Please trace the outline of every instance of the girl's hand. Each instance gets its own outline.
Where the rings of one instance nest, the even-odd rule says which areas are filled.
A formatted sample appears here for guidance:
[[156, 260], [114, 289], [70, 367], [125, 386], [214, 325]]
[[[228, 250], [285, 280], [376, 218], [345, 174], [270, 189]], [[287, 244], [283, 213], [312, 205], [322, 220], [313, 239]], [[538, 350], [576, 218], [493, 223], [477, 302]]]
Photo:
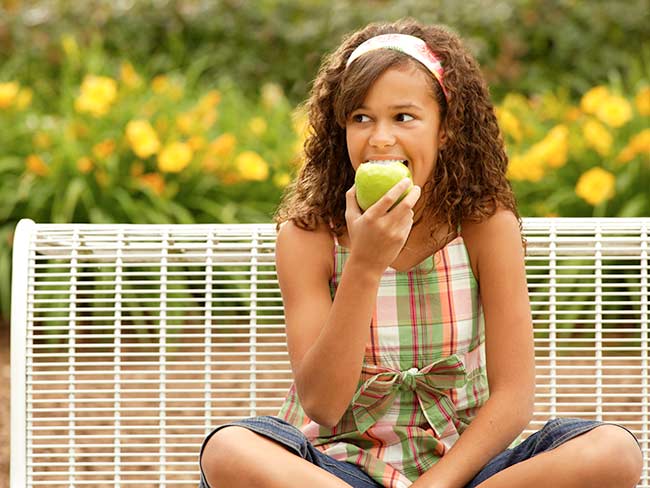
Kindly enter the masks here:
[[346, 210], [345, 215], [350, 241], [350, 256], [371, 270], [380, 274], [396, 259], [405, 244], [413, 224], [413, 207], [419, 198], [421, 191], [420, 186], [414, 186], [401, 202], [391, 209], [400, 196], [407, 190], [411, 182], [408, 178], [404, 178], [394, 186], [379, 200], [363, 213], [357, 203], [355, 185], [346, 192]]

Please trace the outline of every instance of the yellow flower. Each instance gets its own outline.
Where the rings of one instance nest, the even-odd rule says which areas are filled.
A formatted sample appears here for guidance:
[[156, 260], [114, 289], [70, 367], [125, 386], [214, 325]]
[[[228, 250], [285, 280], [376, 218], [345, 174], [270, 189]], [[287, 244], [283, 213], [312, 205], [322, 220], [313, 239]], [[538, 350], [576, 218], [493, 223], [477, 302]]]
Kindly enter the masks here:
[[20, 87], [19, 83], [15, 82], [6, 82], [4, 83], [0, 83], [0, 109], [7, 108], [13, 104], [19, 92]]
[[47, 164], [43, 160], [40, 156], [34, 154], [30, 154], [26, 159], [26, 167], [27, 171], [40, 176], [47, 176], [50, 170]]
[[158, 152], [160, 148], [160, 142], [155, 131], [149, 122], [145, 120], [140, 119], [130, 121], [126, 127], [126, 138], [135, 154], [141, 158], [146, 158]]
[[231, 133], [224, 133], [210, 143], [209, 148], [210, 153], [223, 158], [227, 158], [231, 156], [233, 152], [237, 142], [236, 137]]
[[238, 155], [235, 161], [235, 164], [240, 175], [244, 180], [253, 181], [262, 181], [267, 179], [269, 174], [269, 168], [267, 163], [260, 155], [253, 151], [245, 151]]
[[499, 125], [504, 133], [516, 141], [520, 141], [523, 136], [520, 123], [517, 117], [508, 109], [501, 107], [497, 107], [495, 110]]
[[157, 75], [152, 79], [151, 86], [153, 92], [159, 94], [164, 93], [168, 88], [170, 83], [168, 77], [165, 75]]
[[200, 125], [203, 130], [208, 130], [213, 126], [217, 119], [217, 111], [213, 109], [207, 110], [199, 113], [199, 121]]
[[590, 118], [582, 127], [583, 136], [588, 146], [593, 148], [602, 156], [607, 156], [610, 152], [613, 141], [613, 138], [610, 132], [600, 123]]
[[259, 117], [255, 117], [250, 120], [248, 125], [249, 129], [254, 135], [259, 137], [265, 133], [267, 129], [267, 123], [263, 118]]
[[288, 173], [284, 172], [282, 172], [274, 175], [273, 180], [274, 185], [279, 188], [283, 188], [287, 186], [291, 181], [291, 177]]
[[517, 93], [508, 93], [504, 98], [501, 104], [501, 106], [506, 108], [514, 113], [526, 113], [530, 111], [530, 102], [524, 95]]
[[171, 80], [168, 76], [164, 75], [159, 75], [154, 77], [152, 81], [152, 90], [157, 94], [162, 94], [166, 95], [173, 100], [177, 100], [181, 98], [183, 93], [183, 88], [177, 81]]
[[301, 107], [294, 111], [293, 116], [292, 114], [293, 129], [296, 135], [303, 141], [308, 137], [311, 131], [307, 113], [305, 109]]
[[124, 84], [129, 88], [136, 88], [142, 85], [142, 79], [137, 73], [131, 63], [127, 61], [123, 61], [120, 66], [120, 78]]
[[198, 103], [198, 107], [202, 110], [209, 110], [215, 107], [220, 103], [221, 99], [221, 94], [219, 90], [213, 89], [207, 93], [200, 99]]
[[89, 157], [85, 156], [78, 159], [76, 164], [77, 168], [81, 173], [85, 174], [91, 171], [93, 167], [92, 161]]
[[643, 116], [650, 116], [650, 86], [646, 86], [639, 89], [635, 98], [635, 103], [638, 113]]
[[186, 135], [190, 135], [194, 131], [194, 127], [195, 123], [194, 116], [191, 112], [180, 113], [176, 118], [176, 127], [182, 134]]
[[[544, 139], [533, 145], [529, 150], [526, 155], [528, 159], [537, 160], [536, 165], [542, 167], [545, 165], [555, 168], [561, 167], [566, 163], [568, 155], [568, 139], [569, 131], [567, 126], [560, 124], [551, 129]], [[537, 169], [534, 174], [537, 175]]]
[[602, 121], [612, 127], [618, 128], [628, 122], [632, 117], [632, 108], [629, 102], [623, 97], [613, 95], [604, 100], [596, 111], [596, 116]]
[[272, 109], [278, 106], [285, 98], [283, 90], [281, 86], [275, 83], [265, 83], [261, 89], [261, 98], [263, 106], [268, 109]]
[[105, 159], [111, 155], [114, 151], [116, 146], [115, 142], [111, 139], [107, 139], [103, 141], [94, 145], [92, 151], [94, 156], [98, 159]]
[[582, 174], [578, 180], [575, 189], [576, 194], [585, 201], [594, 206], [599, 204], [604, 201], [612, 198], [615, 194], [615, 184], [616, 180], [613, 174], [599, 167], [594, 167]]
[[600, 106], [610, 95], [608, 88], [604, 86], [596, 86], [585, 93], [582, 98], [580, 104], [581, 109], [586, 113], [591, 114], [595, 114]]
[[74, 36], [67, 34], [61, 38], [61, 44], [64, 52], [67, 58], [74, 61], [78, 61], [80, 57], [80, 52], [78, 44]]
[[191, 161], [193, 156], [193, 152], [189, 144], [176, 141], [165, 146], [158, 155], [158, 168], [164, 172], [174, 173], [182, 171]]
[[24, 110], [26, 108], [31, 104], [33, 96], [33, 91], [28, 88], [20, 89], [15, 102], [16, 107], [20, 110]]
[[521, 156], [517, 155], [512, 157], [510, 160], [507, 173], [508, 178], [512, 180], [522, 180], [536, 182], [540, 181], [544, 175], [544, 168], [543, 161], [538, 158]]
[[547, 167], [556, 168], [563, 166], [566, 162], [568, 157], [568, 142], [569, 130], [567, 126], [561, 124], [552, 128], [546, 136], [540, 141], [536, 143], [527, 151], [522, 155], [517, 155], [511, 158], [508, 169], [508, 177], [513, 180], [525, 180], [535, 182], [540, 181], [543, 177]]
[[87, 112], [96, 117], [100, 117], [106, 114], [116, 99], [117, 95], [117, 83], [111, 78], [93, 75], [87, 75], [84, 79], [82, 83], [79, 97], [75, 101], [75, 107], [78, 112]]

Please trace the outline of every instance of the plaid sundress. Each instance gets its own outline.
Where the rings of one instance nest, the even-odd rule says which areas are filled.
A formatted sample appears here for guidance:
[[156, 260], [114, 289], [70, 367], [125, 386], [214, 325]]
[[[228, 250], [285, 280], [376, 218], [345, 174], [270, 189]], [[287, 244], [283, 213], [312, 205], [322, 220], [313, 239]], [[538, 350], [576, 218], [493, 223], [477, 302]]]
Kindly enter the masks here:
[[[382, 276], [371, 324], [371, 337], [366, 347], [362, 372], [356, 393], [339, 423], [333, 428], [326, 428], [310, 420], [302, 410], [294, 384], [290, 389], [279, 416], [302, 430], [310, 441], [320, 450], [333, 457], [359, 466], [381, 485], [392, 488], [405, 488], [437, 462], [459, 437], [489, 396], [485, 359], [484, 322], [477, 282], [472, 271], [463, 238], [459, 235], [444, 247], [409, 270], [401, 272], [388, 268]], [[350, 251], [335, 240], [335, 268], [329, 284], [333, 298]]]

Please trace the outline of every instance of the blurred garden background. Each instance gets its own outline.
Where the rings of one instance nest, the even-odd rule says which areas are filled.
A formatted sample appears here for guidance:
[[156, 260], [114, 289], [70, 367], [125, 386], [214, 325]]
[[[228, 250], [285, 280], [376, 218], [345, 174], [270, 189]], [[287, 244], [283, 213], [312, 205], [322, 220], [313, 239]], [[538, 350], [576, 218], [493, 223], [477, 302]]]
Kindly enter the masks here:
[[511, 0], [473, 0], [455, 1], [413, 0], [352, 2], [339, 0], [87, 0], [0, 0], [0, 316], [6, 326], [9, 315], [11, 250], [14, 225], [24, 216], [40, 222], [75, 222], [192, 223], [269, 221], [286, 185], [299, 169], [307, 119], [301, 108], [323, 55], [334, 48], [344, 34], [371, 21], [413, 16], [425, 22], [445, 23], [459, 33], [479, 60], [488, 78], [511, 160], [510, 173], [523, 216], [650, 216], [650, 5], [647, 0]]
[[[0, 0], [0, 326], [2, 349], [0, 407], [7, 411], [8, 353], [6, 346], [10, 308], [10, 274], [13, 231], [19, 219], [28, 217], [38, 222], [216, 223], [270, 221], [284, 189], [300, 168], [302, 143], [308, 130], [302, 104], [323, 56], [337, 46], [344, 34], [369, 22], [412, 16], [426, 22], [445, 23], [460, 34], [479, 60], [489, 82], [511, 161], [510, 174], [523, 216], [650, 216], [650, 3], [646, 0], [447, 0], [348, 1], [338, 0]], [[8, 444], [0, 446], [0, 486], [4, 486], [8, 469]], [[8, 433], [7, 415], [0, 415], [0, 434]]]

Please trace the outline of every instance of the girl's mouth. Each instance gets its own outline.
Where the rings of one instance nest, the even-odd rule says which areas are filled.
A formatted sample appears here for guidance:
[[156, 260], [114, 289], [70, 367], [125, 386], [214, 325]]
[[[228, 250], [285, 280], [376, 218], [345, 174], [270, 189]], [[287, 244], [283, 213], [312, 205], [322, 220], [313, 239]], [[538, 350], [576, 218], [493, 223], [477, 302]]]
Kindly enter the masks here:
[[403, 164], [409, 168], [409, 164], [408, 160], [395, 159], [391, 159], [389, 160], [368, 160], [364, 162], [366, 163], [381, 164], [391, 164], [397, 162]]

